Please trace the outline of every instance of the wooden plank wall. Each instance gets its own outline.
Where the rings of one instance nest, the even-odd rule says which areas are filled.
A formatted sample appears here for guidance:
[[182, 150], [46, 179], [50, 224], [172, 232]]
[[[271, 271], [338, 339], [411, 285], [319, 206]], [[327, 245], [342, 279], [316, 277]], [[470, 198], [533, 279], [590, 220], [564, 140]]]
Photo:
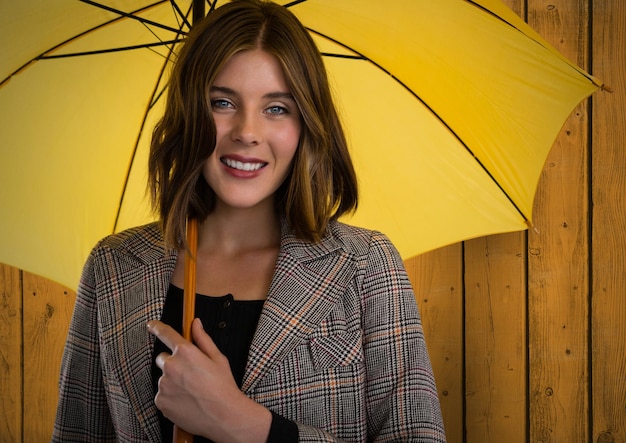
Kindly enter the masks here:
[[594, 72], [615, 89], [613, 94], [600, 94], [593, 99], [591, 137], [592, 154], [591, 158], [592, 244], [590, 255], [591, 261], [591, 301], [590, 324], [592, 387], [590, 396], [593, 437], [600, 443], [626, 442], [626, 201], [626, 4], [619, 0], [600, 0], [593, 3], [593, 38], [592, 65]]
[[[417, 294], [437, 382], [449, 441], [474, 443], [495, 442], [569, 442], [626, 443], [626, 4], [620, 0], [508, 0], [504, 1], [569, 58], [590, 71], [613, 88], [614, 93], [600, 92], [577, 108], [564, 127], [544, 168], [534, 208], [535, 229], [529, 232], [496, 235], [460, 243], [406, 261]], [[8, 266], [0, 265], [0, 442], [48, 442], [56, 403], [56, 386], [61, 353], [75, 294], [66, 288]]]
[[62, 352], [75, 299], [75, 292], [41, 277], [4, 265], [0, 266], [0, 443], [21, 442], [27, 443], [46, 442], [50, 440], [58, 396], [57, 385]]
[[448, 438], [452, 442], [569, 442], [626, 443], [626, 4], [619, 0], [504, 0], [566, 56], [601, 79], [615, 92], [599, 92], [579, 106], [565, 125], [547, 161], [539, 185], [534, 210], [535, 229], [528, 232], [489, 236], [449, 247], [406, 261], [421, 308], [440, 394]]

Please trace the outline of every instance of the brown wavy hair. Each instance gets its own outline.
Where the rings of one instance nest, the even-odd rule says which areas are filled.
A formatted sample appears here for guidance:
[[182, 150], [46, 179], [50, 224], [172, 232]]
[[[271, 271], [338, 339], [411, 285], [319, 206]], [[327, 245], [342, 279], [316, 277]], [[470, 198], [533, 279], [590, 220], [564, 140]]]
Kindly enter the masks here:
[[305, 28], [289, 10], [274, 3], [257, 0], [235, 0], [216, 9], [192, 28], [180, 52], [171, 73], [164, 116], [154, 130], [149, 157], [149, 175], [148, 184], [154, 209], [159, 216], [167, 244], [174, 246], [184, 245], [186, 216], [203, 220], [213, 211], [216, 196], [202, 175], [203, 166], [215, 148], [216, 134], [209, 101], [209, 89], [219, 71], [234, 54], [244, 50], [261, 49], [275, 56], [282, 67], [291, 93], [294, 97], [302, 116], [302, 130], [291, 173], [275, 193], [276, 213], [286, 218], [297, 237], [310, 241], [317, 241], [327, 229], [328, 222], [356, 209], [358, 202], [357, 182], [343, 130], [332, 99], [326, 71], [319, 51]]

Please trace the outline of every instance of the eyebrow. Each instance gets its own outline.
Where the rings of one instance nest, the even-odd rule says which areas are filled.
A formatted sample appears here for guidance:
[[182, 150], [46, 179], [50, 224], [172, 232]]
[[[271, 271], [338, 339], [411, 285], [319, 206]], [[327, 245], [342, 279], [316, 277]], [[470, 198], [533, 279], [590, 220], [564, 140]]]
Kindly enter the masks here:
[[[265, 94], [262, 98], [269, 99], [280, 99], [294, 101], [295, 103], [295, 99], [291, 93], [287, 92], [282, 92], [273, 92]], [[211, 86], [209, 93], [222, 93], [227, 95], [236, 96], [240, 95], [236, 91], [230, 88], [222, 86]]]

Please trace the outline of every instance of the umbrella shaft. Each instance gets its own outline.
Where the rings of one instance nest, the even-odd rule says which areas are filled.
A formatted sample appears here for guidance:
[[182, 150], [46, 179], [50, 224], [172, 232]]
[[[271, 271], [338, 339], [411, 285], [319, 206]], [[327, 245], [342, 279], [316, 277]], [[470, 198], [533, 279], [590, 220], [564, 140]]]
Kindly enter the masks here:
[[197, 23], [200, 20], [205, 17], [205, 0], [193, 0], [193, 14], [192, 16], [193, 24]]
[[175, 443], [192, 443], [193, 441], [193, 435], [190, 434], [183, 430], [177, 426], [174, 426], [173, 441]]

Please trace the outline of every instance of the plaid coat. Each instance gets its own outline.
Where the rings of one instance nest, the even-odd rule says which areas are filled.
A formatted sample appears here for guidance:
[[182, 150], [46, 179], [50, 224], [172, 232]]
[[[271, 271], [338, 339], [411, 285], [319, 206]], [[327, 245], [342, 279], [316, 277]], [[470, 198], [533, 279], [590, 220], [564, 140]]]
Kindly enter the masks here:
[[[383, 234], [332, 222], [328, 235], [318, 243], [311, 244], [297, 239], [285, 223], [282, 228], [280, 252], [273, 279], [250, 350], [242, 390], [250, 397], [277, 413], [297, 422], [301, 442], [347, 441], [444, 442], [445, 438], [437, 393], [413, 291], [397, 251]], [[60, 391], [53, 441], [86, 441], [157, 442], [161, 440], [151, 380], [151, 363], [154, 338], [147, 332], [146, 323], [161, 316], [165, 298], [177, 257], [176, 251], [165, 249], [162, 234], [155, 223], [105, 238], [94, 248], [84, 268], [63, 358], [59, 383]]]

